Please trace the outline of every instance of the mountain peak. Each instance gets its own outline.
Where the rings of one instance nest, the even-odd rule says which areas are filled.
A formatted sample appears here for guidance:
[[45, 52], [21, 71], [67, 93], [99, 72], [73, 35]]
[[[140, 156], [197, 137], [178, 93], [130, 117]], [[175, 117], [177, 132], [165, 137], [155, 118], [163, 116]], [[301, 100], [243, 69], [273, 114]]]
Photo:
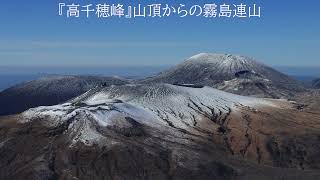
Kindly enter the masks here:
[[225, 66], [229, 66], [235, 64], [235, 65], [240, 64], [238, 65], [249, 64], [254, 64], [252, 63], [258, 64], [256, 61], [251, 58], [243, 56], [228, 54], [209, 53], [200, 53], [193, 56], [186, 60], [186, 62], [197, 63], [218, 63]]
[[243, 95], [249, 95], [261, 97], [270, 97], [275, 98], [290, 97], [293, 90], [297, 90], [301, 89], [296, 81], [268, 66], [258, 62], [252, 58], [244, 56], [228, 54], [201, 53], [191, 57], [174, 67], [162, 72], [158, 75], [144, 80], [147, 82], [161, 82], [173, 84], [191, 84], [209, 86], [233, 93]]
[[197, 54], [189, 58], [190, 59], [199, 59], [206, 58], [211, 54], [209, 53], [201, 53]]

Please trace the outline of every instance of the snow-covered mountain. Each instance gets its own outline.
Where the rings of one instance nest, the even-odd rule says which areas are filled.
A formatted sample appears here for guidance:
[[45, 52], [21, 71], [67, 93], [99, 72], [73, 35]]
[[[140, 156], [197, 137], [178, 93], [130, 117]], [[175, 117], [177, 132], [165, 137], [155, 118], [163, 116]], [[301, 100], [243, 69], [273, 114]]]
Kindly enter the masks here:
[[287, 98], [291, 96], [296, 92], [301, 90], [300, 86], [296, 81], [285, 75], [275, 70], [248, 57], [231, 55], [229, 54], [216, 54], [200, 53], [202, 54], [195, 55], [174, 67], [155, 76], [142, 81], [145, 82], [161, 82], [175, 84], [193, 84], [210, 86], [229, 92], [242, 95], [246, 95], [260, 97], [283, 98]]
[[33, 81], [22, 83], [12, 87], [0, 92], [0, 115], [5, 115], [19, 113], [29, 108], [44, 105], [51, 105], [58, 104], [80, 95], [83, 93], [96, 86], [101, 86], [118, 85], [125, 84], [128, 82], [125, 80], [113, 77], [106, 77], [84, 76], [47, 76]]
[[4, 177], [28, 177], [32, 179], [70, 179], [74, 178], [85, 179], [255, 179], [277, 179], [280, 172], [282, 179], [300, 178], [309, 179], [319, 176], [320, 162], [318, 138], [320, 134], [320, 115], [318, 111], [305, 112], [302, 106], [296, 103], [283, 100], [265, 99], [235, 95], [208, 87], [185, 85], [157, 84], [130, 84], [121, 86], [97, 87], [65, 103], [53, 106], [44, 106], [31, 109], [19, 115], [0, 119], [0, 174]]
[[83, 76], [57, 76], [33, 81], [15, 86], [0, 93], [0, 115], [24, 111], [18, 115], [0, 116], [0, 179], [102, 179], [137, 180], [146, 179], [161, 180], [166, 179], [179, 180], [210, 179], [243, 180], [258, 179], [262, 180], [277, 179], [318, 179], [320, 175], [320, 128], [319, 91], [315, 90], [298, 93], [296, 97], [297, 102], [280, 99], [257, 98], [252, 96], [279, 98], [286, 97], [300, 91], [300, 87], [294, 80], [266, 66], [246, 57], [229, 55], [209, 54], [200, 54], [190, 58], [181, 64], [156, 76], [139, 81], [128, 81], [118, 78]]
[[[57, 106], [41, 107], [31, 109], [23, 113], [23, 121], [27, 121], [40, 118], [46, 120], [47, 125], [58, 126], [66, 122], [71, 119], [80, 119], [80, 121], [90, 122], [101, 127], [105, 127], [122, 124], [127, 124], [126, 118], [130, 118], [142, 124], [159, 129], [163, 128], [166, 129], [170, 127], [175, 129], [193, 132], [199, 134], [209, 129], [217, 131], [226, 122], [224, 122], [232, 112], [241, 112], [241, 108], [249, 108], [253, 111], [258, 107], [275, 107], [280, 106], [279, 102], [271, 100], [259, 99], [235, 95], [221, 91], [208, 87], [198, 88], [194, 88], [164, 84], [155, 84], [151, 86], [145, 85], [134, 85], [114, 86], [103, 88], [99, 87], [91, 90], [69, 102]], [[95, 131], [95, 125], [93, 129], [83, 129], [83, 131], [76, 131], [71, 133], [88, 134], [100, 134]], [[201, 124], [204, 118], [213, 122], [211, 127], [209, 123]], [[76, 137], [83, 142], [90, 141], [91, 137], [84, 137], [84, 139]], [[79, 122], [76, 122], [71, 125], [76, 127]]]

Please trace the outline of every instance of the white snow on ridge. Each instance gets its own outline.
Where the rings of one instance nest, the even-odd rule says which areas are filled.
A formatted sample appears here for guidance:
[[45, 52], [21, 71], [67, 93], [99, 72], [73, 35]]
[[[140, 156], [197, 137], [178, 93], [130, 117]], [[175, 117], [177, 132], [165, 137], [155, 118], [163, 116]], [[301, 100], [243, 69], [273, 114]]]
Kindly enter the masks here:
[[189, 58], [190, 59], [198, 59], [208, 57], [209, 54], [207, 53], [201, 53], [197, 54]]
[[200, 53], [200, 54], [195, 55], [186, 60], [189, 62], [198, 63], [205, 62], [209, 62], [214, 63], [221, 62], [226, 65], [230, 65], [232, 62], [237, 61], [244, 63], [247, 63], [248, 57], [241, 56], [239, 55], [221, 54], [204, 53]]
[[103, 103], [112, 103], [115, 99], [140, 105], [151, 106], [156, 106], [160, 107], [165, 106], [173, 108], [180, 108], [176, 105], [181, 105], [190, 103], [190, 100], [194, 101], [200, 104], [204, 104], [208, 106], [217, 107], [228, 107], [232, 108], [235, 104], [239, 105], [240, 104], [250, 106], [258, 105], [273, 106], [277, 106], [276, 103], [269, 100], [243, 96], [233, 94], [218, 90], [210, 87], [196, 88], [192, 88], [172, 85], [168, 84], [164, 84], [163, 86], [157, 87], [151, 87], [146, 90], [143, 95], [140, 96], [132, 95], [128, 92], [119, 92], [119, 89], [109, 89], [106, 91], [99, 92], [86, 99], [84, 102], [89, 105], [97, 105]]
[[203, 113], [208, 114], [214, 113], [218, 115], [230, 113], [230, 111], [237, 111], [237, 106], [247, 106], [253, 108], [261, 106], [277, 106], [277, 103], [267, 100], [241, 96], [228, 93], [208, 87], [198, 88], [192, 88], [165, 84], [149, 86], [145, 85], [130, 86], [108, 87], [97, 92], [87, 93], [79, 98], [74, 98], [80, 102], [69, 103], [53, 106], [33, 108], [23, 113], [23, 122], [31, 121], [38, 118], [43, 119], [44, 123], [49, 126], [57, 126], [74, 117], [74, 119], [67, 132], [71, 133], [74, 141], [86, 139], [87, 143], [99, 136], [96, 131], [95, 125], [103, 127], [111, 126], [115, 125], [120, 126], [127, 124], [125, 117], [130, 117], [142, 124], [156, 128], [164, 128], [168, 126], [169, 122], [175, 127], [187, 130], [191, 127], [193, 127], [195, 122], [201, 121], [203, 117]]
[[[58, 121], [65, 119], [69, 119], [71, 115], [69, 112], [68, 114], [69, 111], [73, 109], [70, 103], [66, 103], [64, 104], [52, 106], [42, 106], [35, 108], [30, 109], [22, 113], [23, 119], [22, 117], [21, 122], [27, 122], [33, 120], [37, 118], [51, 118], [51, 123], [55, 124], [60, 122]], [[73, 114], [75, 115], [76, 114], [72, 113]]]

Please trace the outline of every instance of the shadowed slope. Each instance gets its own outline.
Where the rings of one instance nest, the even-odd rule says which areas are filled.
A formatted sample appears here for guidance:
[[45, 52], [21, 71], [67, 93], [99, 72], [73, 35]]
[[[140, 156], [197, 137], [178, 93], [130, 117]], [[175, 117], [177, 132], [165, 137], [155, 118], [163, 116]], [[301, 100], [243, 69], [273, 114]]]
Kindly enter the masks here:
[[0, 92], [0, 115], [5, 115], [18, 113], [30, 108], [45, 105], [51, 105], [58, 104], [80, 95], [88, 90], [97, 86], [121, 85], [127, 83], [126, 81], [121, 79], [110, 77], [79, 76], [54, 76], [50, 77], [47, 77], [32, 81], [16, 85], [10, 88]]

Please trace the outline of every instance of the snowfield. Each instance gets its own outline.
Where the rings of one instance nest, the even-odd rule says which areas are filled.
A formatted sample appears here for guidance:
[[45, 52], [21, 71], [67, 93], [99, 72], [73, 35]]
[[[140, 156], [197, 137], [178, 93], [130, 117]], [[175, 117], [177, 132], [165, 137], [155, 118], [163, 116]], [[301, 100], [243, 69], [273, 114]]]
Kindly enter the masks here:
[[60, 105], [34, 108], [24, 112], [21, 119], [22, 123], [29, 122], [40, 118], [46, 126], [57, 127], [70, 120], [72, 120], [67, 130], [74, 142], [81, 141], [89, 145], [94, 142], [100, 139], [101, 135], [96, 131], [96, 127], [105, 127], [112, 126], [127, 127], [131, 125], [126, 121], [126, 117], [130, 117], [139, 123], [158, 129], [163, 129], [172, 127], [187, 130], [195, 126], [205, 118], [221, 118], [227, 114], [238, 111], [238, 107], [249, 107], [253, 109], [261, 107], [278, 107], [279, 105], [277, 101], [265, 99], [261, 99], [236, 95], [217, 90], [210, 87], [194, 88], [166, 84], [142, 85], [137, 84], [135, 85], [129, 85], [95, 88], [69, 102]]

